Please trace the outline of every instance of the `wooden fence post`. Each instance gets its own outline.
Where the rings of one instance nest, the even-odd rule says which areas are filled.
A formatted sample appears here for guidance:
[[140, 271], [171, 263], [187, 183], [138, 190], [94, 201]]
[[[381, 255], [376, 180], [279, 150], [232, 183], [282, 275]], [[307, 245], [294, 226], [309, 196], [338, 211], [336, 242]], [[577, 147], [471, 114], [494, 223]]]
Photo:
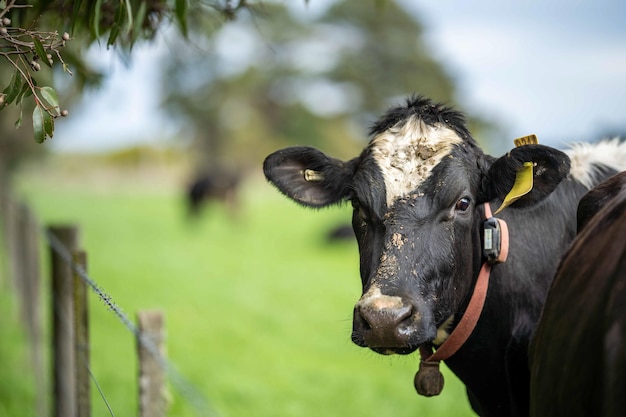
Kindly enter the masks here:
[[[90, 417], [91, 413], [89, 368], [90, 364], [89, 325], [87, 286], [85, 282], [78, 272], [74, 271], [73, 275], [74, 295], [74, 325], [76, 373], [76, 408], [78, 417]], [[85, 272], [87, 271], [87, 257], [85, 251], [77, 251], [73, 253], [73, 262]]]
[[76, 250], [78, 239], [78, 229], [74, 226], [51, 226], [48, 231], [64, 246], [64, 255], [69, 255], [70, 259], [65, 258], [58, 247], [51, 245], [52, 297], [52, 312], [53, 350], [52, 354], [54, 379], [53, 384], [53, 396], [54, 400], [53, 411], [53, 417], [76, 417], [76, 386], [75, 381], [76, 369], [74, 341], [73, 280], [72, 268], [68, 262], [71, 258], [71, 254]]
[[6, 268], [3, 268], [7, 275], [7, 279], [4, 280], [5, 283], [12, 285], [14, 290], [17, 289], [18, 284], [17, 279], [19, 275], [19, 268], [20, 266], [15, 260], [17, 256], [17, 215], [17, 210], [16, 205], [10, 194], [8, 194], [3, 197], [2, 208], [4, 243], [3, 241], [6, 258]]
[[11, 276], [10, 253], [10, 235], [9, 231], [10, 223], [9, 208], [10, 194], [8, 174], [7, 170], [5, 167], [3, 156], [0, 154], [0, 230], [3, 240], [0, 244], [0, 247], [4, 253], [0, 253], [0, 290], [9, 282]]
[[18, 274], [16, 277], [18, 291], [20, 296], [22, 320], [26, 323], [28, 332], [32, 336], [39, 332], [40, 322], [40, 268], [39, 237], [39, 227], [37, 221], [28, 206], [21, 204], [17, 206], [16, 219], [16, 231], [15, 235], [16, 239], [15, 262], [19, 264], [16, 271]]
[[36, 409], [39, 416], [46, 416], [48, 412], [47, 399], [47, 386], [45, 378], [40, 377], [45, 374], [43, 361], [44, 353], [42, 341], [41, 304], [41, 276], [39, 242], [39, 224], [32, 212], [26, 204], [19, 204], [16, 211], [15, 257], [13, 261], [18, 264], [15, 269], [22, 318], [25, 324], [30, 343], [32, 369], [35, 377], [36, 391]]
[[[138, 314], [138, 326], [140, 334], [137, 340], [139, 367], [139, 417], [164, 417], [166, 414], [165, 379], [164, 371], [161, 364], [155, 357], [154, 353], [158, 353], [162, 355], [164, 351], [164, 322], [163, 313], [159, 311], [140, 311]], [[158, 352], [150, 351], [142, 342], [143, 337], [152, 343]]]

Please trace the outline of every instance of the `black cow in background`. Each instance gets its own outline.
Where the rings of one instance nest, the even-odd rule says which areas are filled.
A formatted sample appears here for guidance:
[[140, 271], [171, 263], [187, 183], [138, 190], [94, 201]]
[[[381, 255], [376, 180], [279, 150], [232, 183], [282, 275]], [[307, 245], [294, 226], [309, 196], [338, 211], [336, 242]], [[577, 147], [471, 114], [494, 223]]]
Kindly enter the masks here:
[[236, 216], [238, 208], [238, 192], [242, 179], [242, 175], [234, 170], [221, 168], [214, 168], [195, 175], [193, 179], [188, 185], [186, 191], [186, 200], [190, 217], [197, 217], [200, 213], [203, 206], [210, 201], [216, 201], [224, 204], [231, 215]]
[[571, 149], [567, 154], [549, 147], [534, 144], [517, 147], [499, 158], [486, 155], [471, 136], [462, 113], [422, 97], [411, 97], [405, 104], [390, 109], [371, 129], [371, 141], [359, 156], [347, 161], [335, 159], [314, 148], [300, 146], [279, 150], [266, 158], [263, 169], [267, 179], [288, 197], [305, 206], [322, 207], [349, 201], [353, 207], [353, 226], [359, 247], [362, 294], [354, 309], [352, 341], [382, 354], [408, 354], [418, 350], [438, 349], [458, 328], [486, 259], [483, 253], [483, 228], [487, 202], [497, 209], [511, 189], [519, 172], [529, 172], [534, 184], [528, 193], [517, 197], [499, 216], [508, 223], [510, 246], [507, 262], [493, 266], [482, 314], [466, 342], [444, 362], [465, 384], [472, 407], [481, 416], [527, 416], [529, 412], [529, 383], [528, 346], [559, 259], [576, 234], [576, 209], [579, 198], [590, 188], [613, 173], [626, 168], [626, 146], [616, 141]]
[[531, 417], [587, 417], [591, 416], [618, 417], [626, 415], [626, 171], [614, 176], [589, 192], [580, 202], [578, 213], [580, 233], [564, 257], [549, 292], [531, 347]]

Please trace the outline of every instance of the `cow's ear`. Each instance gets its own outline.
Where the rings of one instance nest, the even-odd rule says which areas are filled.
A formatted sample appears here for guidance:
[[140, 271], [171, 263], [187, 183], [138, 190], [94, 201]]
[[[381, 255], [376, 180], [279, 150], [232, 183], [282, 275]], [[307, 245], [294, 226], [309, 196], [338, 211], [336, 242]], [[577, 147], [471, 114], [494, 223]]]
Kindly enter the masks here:
[[263, 165], [265, 177], [285, 195], [303, 205], [311, 207], [323, 207], [343, 200], [349, 193], [349, 183], [352, 177], [351, 161], [345, 162], [329, 157], [322, 152], [314, 148], [297, 146], [286, 148], [273, 153], [266, 158]]
[[516, 207], [525, 207], [539, 202], [556, 189], [560, 182], [566, 178], [570, 169], [570, 159], [565, 153], [550, 147], [536, 144], [516, 147], [505, 155], [495, 160], [488, 170], [482, 182], [482, 201], [488, 201], [499, 199], [504, 201], [501, 209], [507, 206]]

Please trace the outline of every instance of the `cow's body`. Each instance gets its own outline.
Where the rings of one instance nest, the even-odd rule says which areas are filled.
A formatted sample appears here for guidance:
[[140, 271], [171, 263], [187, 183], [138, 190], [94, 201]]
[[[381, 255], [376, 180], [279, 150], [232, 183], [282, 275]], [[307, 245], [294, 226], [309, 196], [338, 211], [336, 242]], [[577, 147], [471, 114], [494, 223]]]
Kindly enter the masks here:
[[571, 417], [594, 416], [614, 417], [623, 416], [626, 409], [626, 171], [611, 178], [584, 196], [579, 207], [579, 223], [581, 231], [564, 257], [550, 289], [531, 347], [531, 416]]
[[[355, 306], [352, 339], [355, 343], [384, 354], [396, 353], [409, 354], [421, 346], [440, 346], [463, 315], [483, 261], [481, 243], [484, 202], [490, 202], [496, 208], [511, 188], [518, 170], [527, 162], [534, 164], [534, 188], [498, 216], [509, 222], [510, 248], [508, 262], [493, 267], [485, 306], [477, 325], [467, 342], [446, 363], [465, 383], [472, 406], [482, 416], [528, 415], [528, 373], [527, 344], [536, 323], [559, 258], [576, 233], [576, 205], [579, 197], [592, 185], [615, 169], [606, 166], [596, 171], [594, 149], [586, 148], [586, 159], [573, 154], [572, 175], [568, 176], [571, 161], [564, 153], [541, 145], [522, 146], [497, 159], [484, 154], [466, 128], [463, 116], [449, 108], [420, 97], [412, 97], [405, 105], [391, 109], [372, 129], [370, 143], [360, 156], [345, 162], [334, 159], [313, 148], [295, 147], [276, 152], [265, 159], [264, 170], [267, 178], [289, 197], [306, 206], [321, 207], [350, 199], [354, 207], [353, 224], [359, 247], [363, 295]], [[613, 144], [626, 154], [626, 147]]]

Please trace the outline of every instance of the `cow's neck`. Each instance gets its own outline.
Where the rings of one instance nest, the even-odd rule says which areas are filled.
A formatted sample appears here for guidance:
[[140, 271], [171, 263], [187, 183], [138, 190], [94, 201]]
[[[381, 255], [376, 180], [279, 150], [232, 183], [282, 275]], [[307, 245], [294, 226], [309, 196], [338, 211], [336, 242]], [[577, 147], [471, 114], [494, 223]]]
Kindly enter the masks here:
[[493, 218], [489, 202], [484, 204], [485, 223], [484, 228], [484, 247], [489, 249], [487, 258], [481, 268], [475, 283], [470, 300], [461, 318], [452, 332], [438, 348], [434, 354], [430, 345], [421, 345], [420, 350], [421, 360], [419, 369], [415, 377], [414, 384], [418, 393], [428, 396], [438, 395], [443, 388], [443, 377], [439, 371], [439, 362], [453, 356], [466, 342], [475, 328], [481, 315], [485, 303], [491, 272], [491, 265], [505, 262], [508, 255], [509, 245], [508, 228], [505, 221]]

